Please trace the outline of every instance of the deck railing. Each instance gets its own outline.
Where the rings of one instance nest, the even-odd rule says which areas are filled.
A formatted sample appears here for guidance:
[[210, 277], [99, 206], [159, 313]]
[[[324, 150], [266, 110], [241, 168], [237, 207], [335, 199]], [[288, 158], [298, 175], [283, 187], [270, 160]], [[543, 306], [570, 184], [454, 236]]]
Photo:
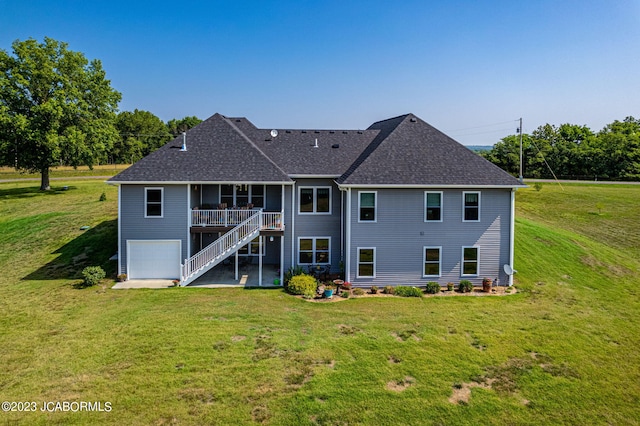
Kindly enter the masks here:
[[200, 226], [231, 227], [236, 226], [246, 220], [251, 216], [260, 211], [259, 209], [235, 209], [213, 210], [201, 210], [195, 209], [191, 211], [191, 226]]
[[283, 216], [282, 212], [262, 212], [262, 230], [284, 230], [283, 221]]

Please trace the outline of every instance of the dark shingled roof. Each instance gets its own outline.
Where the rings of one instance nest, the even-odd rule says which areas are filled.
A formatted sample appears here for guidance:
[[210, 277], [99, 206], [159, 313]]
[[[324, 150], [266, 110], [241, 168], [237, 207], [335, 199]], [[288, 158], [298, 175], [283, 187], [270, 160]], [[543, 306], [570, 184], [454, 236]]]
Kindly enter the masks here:
[[455, 186], [505, 186], [510, 187], [521, 186], [517, 179], [431, 126], [412, 114], [408, 114], [375, 123], [368, 129], [376, 129], [381, 132], [337, 182], [346, 185], [404, 185]]
[[339, 184], [350, 185], [500, 186], [512, 187], [520, 186], [518, 180], [412, 114], [408, 114], [374, 123], [366, 130], [278, 130], [277, 136], [273, 137], [270, 129], [258, 129], [246, 118], [229, 118], [216, 114], [187, 132], [187, 152], [181, 152], [182, 135], [111, 179], [112, 182], [292, 182], [290, 176], [302, 175], [319, 176], [336, 176]]
[[292, 182], [288, 175], [270, 159], [229, 120], [218, 113], [186, 132], [186, 141], [187, 151], [181, 151], [182, 135], [144, 158], [108, 181], [114, 182], [263, 182]]

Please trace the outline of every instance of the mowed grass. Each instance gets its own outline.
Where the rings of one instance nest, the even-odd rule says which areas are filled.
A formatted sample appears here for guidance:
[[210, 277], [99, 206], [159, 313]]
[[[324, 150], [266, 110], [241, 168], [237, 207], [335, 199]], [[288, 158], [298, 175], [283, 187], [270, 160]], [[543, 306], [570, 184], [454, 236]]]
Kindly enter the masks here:
[[[92, 263], [115, 270], [108, 257], [115, 253], [117, 190], [98, 181], [55, 182], [53, 194], [40, 194], [31, 182], [0, 184], [0, 268], [5, 279], [0, 283], [0, 400], [14, 401], [110, 401], [110, 412], [0, 413], [1, 421], [12, 424], [358, 424], [405, 425], [444, 424], [639, 424], [640, 412], [640, 314], [637, 249], [640, 186], [608, 187], [572, 186], [563, 192], [548, 184], [539, 193], [531, 188], [518, 191], [518, 217], [516, 225], [516, 259], [518, 295], [487, 298], [363, 298], [328, 304], [308, 303], [277, 290], [212, 289], [111, 290], [109, 281], [95, 288], [75, 289], [81, 268]], [[590, 222], [616, 228], [616, 237], [586, 225]], [[606, 206], [601, 213], [587, 199], [601, 200]], [[471, 386], [469, 399], [452, 395]], [[108, 201], [97, 201], [104, 190]]]
[[[98, 176], [112, 176], [129, 167], [129, 165], [95, 165], [90, 169], [86, 166], [80, 166], [76, 168], [68, 166], [61, 166], [55, 167], [50, 170], [50, 178], [57, 178], [79, 177]], [[30, 173], [18, 171], [10, 167], [0, 167], [0, 180], [13, 179], [25, 179], [25, 178], [40, 179], [40, 173]]]

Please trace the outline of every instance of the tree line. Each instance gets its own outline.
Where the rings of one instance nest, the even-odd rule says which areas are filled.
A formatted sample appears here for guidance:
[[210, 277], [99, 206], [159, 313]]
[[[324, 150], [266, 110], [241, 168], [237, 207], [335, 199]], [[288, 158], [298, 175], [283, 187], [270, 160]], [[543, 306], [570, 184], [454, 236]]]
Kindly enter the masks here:
[[[112, 88], [100, 61], [96, 59], [88, 61], [82, 53], [69, 50], [68, 44], [46, 37], [42, 43], [32, 39], [12, 43], [12, 53], [0, 49], [0, 166], [11, 166], [19, 170], [41, 173], [41, 190], [49, 190], [49, 169], [59, 165], [78, 166], [111, 163], [128, 164], [139, 160], [202, 121], [195, 116], [173, 119], [166, 123], [150, 112], [139, 110], [118, 112], [121, 94]], [[565, 124], [558, 127], [547, 124], [538, 128], [529, 135], [522, 135], [524, 155], [524, 176], [535, 178], [572, 178], [640, 180], [640, 120], [629, 117], [621, 121], [615, 121], [596, 134], [585, 126]], [[511, 135], [502, 139], [489, 151], [482, 153], [485, 158], [517, 177], [519, 168], [519, 135]]]
[[[586, 126], [563, 124], [559, 126], [547, 124], [541, 126], [529, 134], [522, 134], [523, 156], [523, 176], [530, 178], [586, 179], [591, 180], [640, 180], [640, 120], [630, 116], [621, 121], [615, 120], [596, 133]], [[482, 156], [515, 176], [519, 175], [520, 135], [510, 135], [501, 139], [491, 150], [482, 152]]]

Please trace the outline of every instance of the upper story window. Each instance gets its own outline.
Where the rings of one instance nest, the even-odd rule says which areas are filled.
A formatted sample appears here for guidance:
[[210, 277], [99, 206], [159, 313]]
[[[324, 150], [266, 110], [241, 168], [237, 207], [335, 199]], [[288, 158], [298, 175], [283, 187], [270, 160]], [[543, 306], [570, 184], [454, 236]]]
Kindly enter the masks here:
[[299, 187], [299, 214], [331, 214], [331, 187]]
[[359, 211], [358, 222], [376, 222], [377, 220], [376, 216], [377, 202], [377, 192], [366, 192], [362, 191], [358, 193], [359, 195]]
[[249, 204], [253, 204], [254, 208], [260, 208], [264, 207], [264, 195], [265, 189], [264, 185], [231, 184], [220, 185], [220, 201], [230, 207], [234, 206], [239, 207], [245, 207]]
[[163, 218], [163, 188], [145, 188], [145, 218]]
[[463, 221], [480, 221], [480, 192], [463, 192]]
[[442, 222], [442, 206], [443, 192], [425, 192], [425, 221]]

